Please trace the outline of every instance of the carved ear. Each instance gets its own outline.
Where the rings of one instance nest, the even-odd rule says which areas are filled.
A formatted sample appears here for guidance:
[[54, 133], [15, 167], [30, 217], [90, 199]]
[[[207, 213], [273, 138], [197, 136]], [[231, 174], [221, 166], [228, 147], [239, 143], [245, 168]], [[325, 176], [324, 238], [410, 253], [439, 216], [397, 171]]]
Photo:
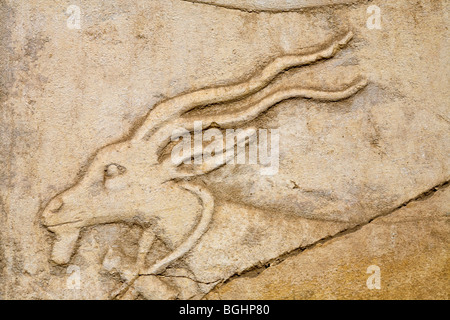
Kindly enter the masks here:
[[[235, 157], [245, 157], [245, 150], [248, 145], [256, 141], [256, 128], [241, 129], [236, 132], [233, 130], [227, 130], [225, 137], [222, 130], [211, 128], [203, 132], [202, 141], [195, 141], [194, 137], [193, 149], [190, 132], [186, 131], [178, 133], [182, 139], [173, 149], [170, 156], [164, 159], [165, 165], [171, 167], [171, 174], [172, 178], [178, 178], [191, 177], [206, 174], [221, 167], [226, 164], [234, 161]], [[205, 146], [202, 142], [213, 140]]]

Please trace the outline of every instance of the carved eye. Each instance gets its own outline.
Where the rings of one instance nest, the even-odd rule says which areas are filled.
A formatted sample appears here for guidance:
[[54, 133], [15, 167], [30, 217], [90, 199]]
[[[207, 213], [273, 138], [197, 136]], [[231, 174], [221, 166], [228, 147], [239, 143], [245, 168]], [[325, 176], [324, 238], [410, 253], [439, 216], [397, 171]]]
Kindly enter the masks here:
[[106, 167], [104, 171], [105, 171], [105, 177], [108, 178], [113, 178], [122, 174], [126, 171], [126, 168], [122, 166], [115, 164], [111, 164], [107, 166]]

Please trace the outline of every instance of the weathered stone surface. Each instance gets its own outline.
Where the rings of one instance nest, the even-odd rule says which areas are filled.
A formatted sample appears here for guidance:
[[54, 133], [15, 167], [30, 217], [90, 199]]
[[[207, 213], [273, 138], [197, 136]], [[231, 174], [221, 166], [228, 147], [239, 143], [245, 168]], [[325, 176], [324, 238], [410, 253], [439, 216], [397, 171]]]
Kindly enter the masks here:
[[[373, 252], [389, 255], [393, 249], [406, 256], [413, 251], [416, 228], [394, 224], [403, 234], [394, 247], [369, 232], [379, 222], [373, 222], [347, 237], [337, 237], [329, 246], [352, 244], [352, 236], [369, 241], [361, 252], [348, 251], [345, 259], [362, 261], [331, 273], [300, 261], [310, 291], [299, 289], [302, 279], [296, 277], [291, 284], [261, 288], [272, 267], [251, 282], [246, 276], [239, 280], [239, 274], [284, 259], [287, 255], [368, 223], [371, 219], [394, 212], [399, 206], [450, 180], [448, 18], [448, 1], [343, 1], [322, 0], [300, 1], [205, 1], [162, 0], [144, 1], [81, 1], [75, 4], [43, 0], [28, 2], [8, 0], [0, 2], [0, 162], [0, 298], [5, 299], [140, 299], [200, 299], [228, 278], [236, 279], [207, 296], [224, 295], [289, 298], [350, 297], [342, 288], [319, 291], [318, 272], [325, 272], [330, 283], [344, 274], [357, 288], [358, 297], [443, 298], [447, 284], [432, 273], [443, 269], [448, 233], [443, 222], [423, 208], [422, 235], [417, 248], [433, 247], [430, 261], [436, 261], [436, 269], [415, 267], [418, 290], [412, 293], [400, 276], [391, 291], [363, 293], [361, 269], [377, 257]], [[206, 129], [261, 129], [279, 133], [279, 162], [272, 174], [263, 174], [272, 168], [258, 159], [257, 164], [233, 164], [235, 157], [193, 165], [174, 165], [171, 151], [182, 144], [169, 141], [176, 127], [195, 132], [195, 120], [201, 120]], [[404, 275], [412, 259], [390, 256], [382, 261]], [[367, 27], [374, 12], [367, 9], [374, 5], [381, 9], [381, 29]], [[290, 273], [288, 260], [279, 265], [271, 279], [283, 279]], [[297, 256], [313, 256], [311, 261], [323, 260], [322, 249], [315, 247]], [[250, 293], [240, 281], [261, 291]], [[431, 233], [437, 232], [442, 239], [438, 241]], [[390, 230], [378, 227], [383, 234]]]
[[244, 10], [252, 12], [261, 12], [265, 11], [272, 12], [280, 12], [294, 10], [299, 10], [307, 8], [315, 7], [328, 6], [342, 4], [348, 4], [362, 2], [359, 0], [297, 0], [293, 1], [279, 0], [269, 0], [265, 1], [255, 0], [183, 0], [195, 3], [208, 4], [221, 7], [240, 10]]
[[[429, 198], [411, 202], [406, 206], [386, 216], [377, 219], [357, 230], [313, 247], [288, 258], [282, 262], [266, 269], [254, 271], [236, 278], [216, 289], [206, 297], [210, 299], [443, 299], [448, 300], [450, 296], [450, 272], [448, 235], [450, 231], [449, 217], [450, 211], [450, 188], [448, 185]], [[367, 280], [372, 273], [366, 274], [368, 267], [373, 265], [380, 267], [380, 289], [367, 289]]]

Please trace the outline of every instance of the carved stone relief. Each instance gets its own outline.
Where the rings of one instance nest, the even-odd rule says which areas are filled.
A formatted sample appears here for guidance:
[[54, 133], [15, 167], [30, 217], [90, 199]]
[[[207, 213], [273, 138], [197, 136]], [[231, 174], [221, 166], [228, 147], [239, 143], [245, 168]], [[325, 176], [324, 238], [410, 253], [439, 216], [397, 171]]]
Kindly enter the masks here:
[[[149, 2], [101, 1], [83, 2], [69, 8], [47, 1], [32, 3], [9, 1], [1, 5], [2, 25], [2, 113], [0, 118], [2, 138], [0, 200], [2, 219], [0, 250], [1, 298], [54, 299], [191, 299], [233, 297], [233, 291], [246, 298], [242, 276], [278, 265], [277, 282], [289, 270], [284, 266], [298, 256], [303, 267], [303, 251], [310, 248], [311, 261], [322, 261], [321, 243], [336, 243], [342, 234], [350, 233], [375, 245], [378, 238], [371, 223], [384, 215], [395, 216], [401, 207], [446, 189], [449, 181], [449, 109], [445, 87], [446, 45], [442, 44], [444, 0], [422, 5], [422, 16], [412, 19], [404, 13], [413, 8], [408, 2], [327, 0], [295, 1], [219, 1], [157, 0]], [[441, 219], [448, 203], [438, 200], [435, 219]], [[249, 284], [256, 288], [271, 280], [262, 275]], [[370, 5], [383, 9], [383, 23], [378, 29], [376, 11]], [[423, 241], [442, 246], [442, 241], [434, 239], [430, 230]], [[275, 295], [254, 293], [253, 297], [287, 298]], [[350, 248], [352, 239], [341, 242]]]

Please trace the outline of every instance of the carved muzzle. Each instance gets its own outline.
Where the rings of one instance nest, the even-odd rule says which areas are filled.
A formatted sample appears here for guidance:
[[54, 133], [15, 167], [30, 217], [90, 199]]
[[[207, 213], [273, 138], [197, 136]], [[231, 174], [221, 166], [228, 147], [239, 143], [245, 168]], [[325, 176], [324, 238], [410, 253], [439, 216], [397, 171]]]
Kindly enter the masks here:
[[78, 239], [81, 227], [81, 220], [66, 219], [68, 214], [64, 212], [64, 203], [61, 197], [56, 197], [50, 201], [50, 202], [44, 210], [42, 216], [43, 220], [43, 224], [47, 229], [56, 234], [56, 240], [54, 243], [51, 258], [56, 264], [65, 264], [69, 262], [71, 257], [75, 250], [75, 246]]

